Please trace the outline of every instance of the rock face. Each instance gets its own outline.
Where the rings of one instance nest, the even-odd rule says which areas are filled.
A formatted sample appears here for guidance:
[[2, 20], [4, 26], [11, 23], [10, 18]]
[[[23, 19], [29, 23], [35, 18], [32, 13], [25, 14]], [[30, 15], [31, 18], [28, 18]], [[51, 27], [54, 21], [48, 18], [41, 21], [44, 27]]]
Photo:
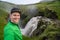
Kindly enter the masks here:
[[[37, 36], [43, 32], [47, 26], [48, 25], [51, 23], [53, 24], [51, 19], [50, 19], [43, 17], [39, 20], [39, 21], [37, 25], [37, 29], [36, 29], [34, 33], [33, 31], [33, 35]], [[36, 34], [35, 35], [35, 33], [36, 33]]]
[[31, 36], [32, 37], [37, 36], [38, 37], [39, 35], [39, 40], [60, 40], [60, 21], [58, 20], [54, 20], [42, 17], [39, 21], [38, 24], [37, 28], [33, 33]]

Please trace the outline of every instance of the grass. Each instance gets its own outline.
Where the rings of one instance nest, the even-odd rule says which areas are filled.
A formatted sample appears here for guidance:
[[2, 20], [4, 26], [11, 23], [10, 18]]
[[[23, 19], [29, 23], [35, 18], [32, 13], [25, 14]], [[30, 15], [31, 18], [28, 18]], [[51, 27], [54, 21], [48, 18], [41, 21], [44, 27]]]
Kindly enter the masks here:
[[7, 12], [6, 12], [1, 9], [0, 10], [0, 40], [3, 40], [3, 32], [4, 26], [6, 23], [6, 19], [5, 19], [7, 15]]
[[60, 1], [55, 1], [57, 2], [52, 2], [46, 3], [48, 2], [37, 4], [36, 3], [38, 10], [39, 10], [43, 12], [44, 10], [45, 12], [45, 8], [47, 8], [56, 12], [58, 16], [58, 19], [60, 19]]

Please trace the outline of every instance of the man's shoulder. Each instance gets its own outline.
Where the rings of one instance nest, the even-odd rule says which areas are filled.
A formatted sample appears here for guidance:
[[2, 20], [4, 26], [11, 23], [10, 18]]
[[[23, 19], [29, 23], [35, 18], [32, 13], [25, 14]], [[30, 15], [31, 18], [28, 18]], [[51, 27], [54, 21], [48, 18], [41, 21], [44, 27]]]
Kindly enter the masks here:
[[11, 30], [12, 29], [12, 25], [10, 25], [9, 23], [4, 26], [4, 30]]

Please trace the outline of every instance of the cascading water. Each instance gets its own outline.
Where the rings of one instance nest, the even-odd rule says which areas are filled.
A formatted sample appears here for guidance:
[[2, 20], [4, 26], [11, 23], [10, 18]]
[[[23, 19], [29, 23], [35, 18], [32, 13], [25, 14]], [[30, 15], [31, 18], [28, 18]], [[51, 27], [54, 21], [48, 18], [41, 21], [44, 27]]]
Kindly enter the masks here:
[[39, 16], [31, 18], [29, 22], [26, 24], [25, 28], [21, 28], [21, 31], [23, 35], [27, 36], [31, 36], [31, 35], [33, 32], [37, 27], [38, 22], [41, 17], [42, 16]]

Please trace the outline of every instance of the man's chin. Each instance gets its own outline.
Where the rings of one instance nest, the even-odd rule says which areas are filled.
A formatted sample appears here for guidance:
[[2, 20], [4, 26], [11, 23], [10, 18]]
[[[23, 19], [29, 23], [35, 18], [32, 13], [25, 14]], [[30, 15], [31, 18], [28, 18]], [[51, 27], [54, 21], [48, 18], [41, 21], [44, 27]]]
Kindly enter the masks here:
[[18, 24], [20, 22], [16, 21], [14, 23]]
[[15, 24], [18, 24], [18, 22], [15, 22]]

